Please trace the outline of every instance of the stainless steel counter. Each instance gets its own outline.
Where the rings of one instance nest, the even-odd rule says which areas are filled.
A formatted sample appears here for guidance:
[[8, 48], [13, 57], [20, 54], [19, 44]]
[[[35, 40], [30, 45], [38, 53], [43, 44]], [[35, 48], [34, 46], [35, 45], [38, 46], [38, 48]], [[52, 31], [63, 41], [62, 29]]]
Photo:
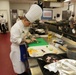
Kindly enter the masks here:
[[[41, 70], [37, 61], [37, 59], [31, 58], [27, 61], [29, 61], [29, 64], [32, 75], [43, 75], [42, 71]], [[76, 46], [76, 42], [73, 41], [64, 37], [61, 37], [61, 39], [62, 39], [70, 46], [71, 45], [72, 46]], [[48, 36], [46, 35], [42, 35], [39, 37], [44, 37], [44, 38]], [[52, 32], [54, 35], [56, 34]]]

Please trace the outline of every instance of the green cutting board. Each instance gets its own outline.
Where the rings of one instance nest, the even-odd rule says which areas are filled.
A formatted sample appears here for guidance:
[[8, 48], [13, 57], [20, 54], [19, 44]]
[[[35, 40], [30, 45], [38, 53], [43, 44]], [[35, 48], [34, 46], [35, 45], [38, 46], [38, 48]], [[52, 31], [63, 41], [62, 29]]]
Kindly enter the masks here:
[[48, 45], [48, 43], [42, 38], [37, 38], [38, 43], [37, 41], [36, 43], [36, 41], [29, 44], [28, 43], [29, 47], [33, 46], [37, 46]]

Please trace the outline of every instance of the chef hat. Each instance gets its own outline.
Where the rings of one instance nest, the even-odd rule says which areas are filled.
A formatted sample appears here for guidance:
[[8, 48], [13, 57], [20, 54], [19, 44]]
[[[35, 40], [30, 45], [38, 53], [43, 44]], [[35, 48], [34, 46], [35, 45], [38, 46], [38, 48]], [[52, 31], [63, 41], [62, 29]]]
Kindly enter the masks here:
[[31, 23], [37, 20], [38, 19], [40, 19], [42, 15], [42, 11], [41, 7], [36, 4], [34, 4], [30, 7], [29, 11], [25, 14], [25, 16]]

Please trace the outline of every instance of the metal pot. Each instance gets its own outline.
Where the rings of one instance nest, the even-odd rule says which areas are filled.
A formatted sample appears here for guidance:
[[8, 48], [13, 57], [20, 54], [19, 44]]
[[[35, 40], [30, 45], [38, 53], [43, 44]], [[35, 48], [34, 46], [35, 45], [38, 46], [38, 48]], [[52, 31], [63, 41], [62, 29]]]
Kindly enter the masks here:
[[75, 59], [76, 61], [76, 48], [68, 48], [67, 53], [67, 57], [71, 59]]

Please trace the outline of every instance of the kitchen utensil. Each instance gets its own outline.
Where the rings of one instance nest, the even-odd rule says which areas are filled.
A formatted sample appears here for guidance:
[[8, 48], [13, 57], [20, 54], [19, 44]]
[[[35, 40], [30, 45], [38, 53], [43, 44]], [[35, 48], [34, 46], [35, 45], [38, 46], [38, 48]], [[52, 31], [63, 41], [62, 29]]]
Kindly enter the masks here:
[[65, 47], [60, 45], [59, 48], [64, 51], [65, 51], [69, 50]]
[[59, 44], [61, 45], [63, 45], [65, 44], [55, 41], [53, 42]]

